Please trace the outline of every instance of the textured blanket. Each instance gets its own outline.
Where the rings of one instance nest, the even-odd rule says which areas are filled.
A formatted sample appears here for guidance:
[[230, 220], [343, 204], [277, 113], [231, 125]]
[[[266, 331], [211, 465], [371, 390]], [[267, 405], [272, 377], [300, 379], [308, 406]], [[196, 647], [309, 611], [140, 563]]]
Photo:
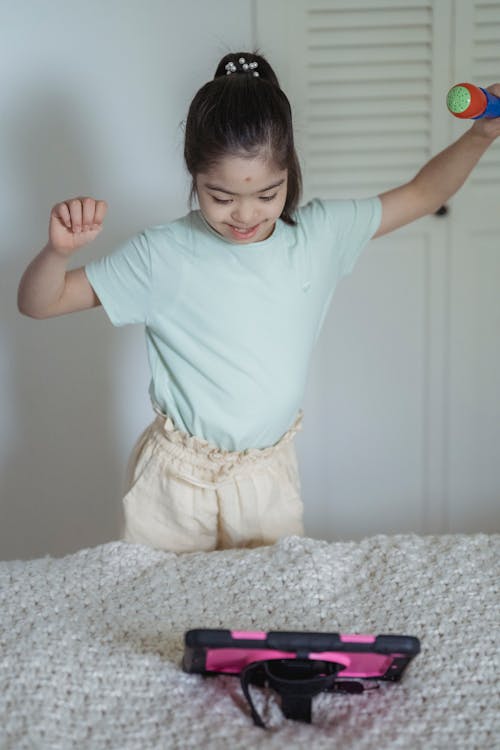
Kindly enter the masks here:
[[[117, 541], [65, 557], [0, 563], [0, 748], [122, 750], [175, 749], [322, 748], [459, 750], [500, 748], [499, 636], [499, 586], [500, 535], [467, 536], [377, 536], [360, 542], [332, 543], [291, 536], [270, 547], [177, 555]], [[241, 630], [312, 630], [354, 633], [399, 633], [420, 637], [422, 649], [399, 683], [382, 683], [380, 688], [357, 696], [322, 693], [313, 699], [312, 724], [284, 719], [277, 694], [267, 689], [252, 687], [256, 705], [269, 728], [265, 730], [254, 726], [237, 677], [188, 675], [181, 671], [184, 631], [197, 627], [217, 627]]]

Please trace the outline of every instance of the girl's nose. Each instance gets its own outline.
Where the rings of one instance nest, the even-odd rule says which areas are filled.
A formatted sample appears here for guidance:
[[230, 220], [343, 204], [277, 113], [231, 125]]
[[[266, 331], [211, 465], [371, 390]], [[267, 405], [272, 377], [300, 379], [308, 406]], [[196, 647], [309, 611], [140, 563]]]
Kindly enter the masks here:
[[234, 207], [231, 216], [232, 220], [239, 226], [250, 227], [255, 223], [255, 216], [256, 214], [254, 206], [247, 204], [241, 204]]

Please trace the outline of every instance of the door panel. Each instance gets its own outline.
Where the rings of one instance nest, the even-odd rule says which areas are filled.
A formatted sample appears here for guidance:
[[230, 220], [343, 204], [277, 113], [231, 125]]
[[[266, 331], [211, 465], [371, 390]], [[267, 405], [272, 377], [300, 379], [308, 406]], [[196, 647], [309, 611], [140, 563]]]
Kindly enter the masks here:
[[[499, 318], [500, 254], [497, 249], [500, 226], [500, 144], [493, 145], [459, 193], [450, 200], [448, 215], [428, 217], [369, 244], [353, 273], [337, 290], [312, 362], [305, 400], [304, 430], [298, 441], [308, 533], [324, 538], [356, 538], [371, 533], [471, 531], [500, 531], [500, 456], [500, 373]], [[304, 171], [305, 198], [361, 197], [380, 193], [412, 178], [421, 166], [471, 125], [450, 116], [444, 105], [449, 86], [464, 79], [485, 86], [499, 79], [498, 46], [500, 31], [500, 2], [479, 3], [466, 0], [416, 0], [407, 6], [397, 0], [257, 0], [257, 42], [276, 70], [292, 104], [299, 155]]]

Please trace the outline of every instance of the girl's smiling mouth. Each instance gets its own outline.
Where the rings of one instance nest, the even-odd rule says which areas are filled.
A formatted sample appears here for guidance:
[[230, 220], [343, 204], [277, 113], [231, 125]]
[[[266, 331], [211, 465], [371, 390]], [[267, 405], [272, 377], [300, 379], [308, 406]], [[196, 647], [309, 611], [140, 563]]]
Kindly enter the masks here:
[[254, 226], [249, 228], [245, 228], [241, 229], [233, 225], [229, 224], [228, 225], [233, 236], [238, 239], [248, 239], [254, 236], [259, 228], [260, 224]]

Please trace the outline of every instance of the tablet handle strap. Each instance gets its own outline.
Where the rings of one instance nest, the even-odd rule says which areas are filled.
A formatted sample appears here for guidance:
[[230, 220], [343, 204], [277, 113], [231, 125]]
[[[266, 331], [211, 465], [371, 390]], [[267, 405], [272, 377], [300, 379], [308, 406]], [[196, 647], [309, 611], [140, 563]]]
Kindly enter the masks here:
[[251, 662], [241, 671], [240, 678], [243, 692], [249, 704], [254, 724], [265, 729], [265, 724], [255, 707], [249, 689], [250, 684], [262, 686], [267, 684], [281, 696], [281, 708], [285, 717], [311, 723], [311, 714], [312, 698], [320, 692], [332, 689], [339, 671], [345, 668], [345, 665], [328, 661], [293, 658], [291, 659], [273, 659]]

